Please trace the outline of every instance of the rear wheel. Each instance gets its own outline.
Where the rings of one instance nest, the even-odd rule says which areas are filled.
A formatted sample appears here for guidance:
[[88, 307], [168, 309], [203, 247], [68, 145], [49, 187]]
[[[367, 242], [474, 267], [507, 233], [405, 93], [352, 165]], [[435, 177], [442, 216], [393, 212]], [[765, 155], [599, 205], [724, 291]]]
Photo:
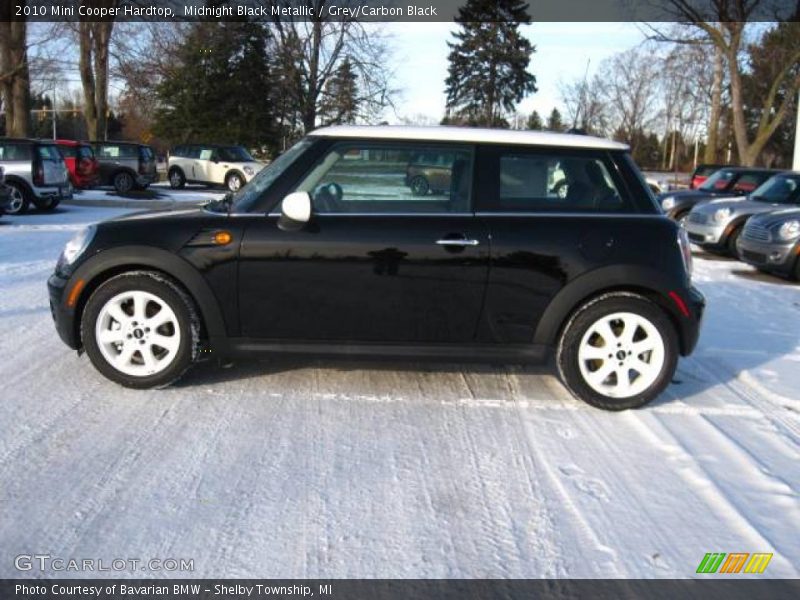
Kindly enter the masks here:
[[127, 387], [143, 389], [168, 385], [180, 377], [192, 362], [198, 344], [199, 320], [192, 301], [174, 282], [156, 273], [140, 271], [116, 276], [101, 284], [88, 300], [81, 323], [81, 336], [86, 352], [94, 366], [107, 378]]
[[170, 185], [172, 189], [182, 189], [186, 184], [185, 177], [180, 168], [174, 168], [169, 171], [169, 179]]
[[114, 176], [113, 183], [114, 187], [118, 193], [125, 193], [129, 192], [133, 189], [134, 185], [134, 179], [132, 175], [126, 172], [119, 172]]
[[606, 294], [582, 306], [569, 321], [559, 342], [557, 353], [557, 365], [561, 378], [573, 395], [596, 407], [608, 410], [621, 410], [643, 406], [659, 395], [669, 385], [676, 368], [679, 351], [676, 330], [663, 310], [643, 297], [626, 293]]
[[30, 203], [30, 197], [27, 189], [19, 183], [13, 182], [6, 182], [6, 184], [10, 190], [10, 194], [6, 211], [7, 214], [15, 215], [24, 214], [29, 209]]
[[734, 258], [738, 258], [737, 247], [738, 240], [743, 228], [742, 226], [739, 226], [731, 232], [728, 237], [726, 244], [726, 249], [728, 254]]

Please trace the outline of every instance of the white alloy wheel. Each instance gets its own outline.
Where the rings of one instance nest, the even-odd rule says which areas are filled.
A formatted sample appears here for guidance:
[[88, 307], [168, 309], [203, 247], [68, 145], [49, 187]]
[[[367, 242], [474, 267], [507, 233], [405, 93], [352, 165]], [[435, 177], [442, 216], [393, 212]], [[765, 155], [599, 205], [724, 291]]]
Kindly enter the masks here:
[[117, 294], [107, 301], [100, 311], [95, 323], [95, 336], [99, 350], [105, 360], [118, 371], [130, 376], [143, 377], [157, 374], [165, 370], [173, 362], [180, 346], [182, 332], [176, 314], [164, 300], [151, 293], [138, 290], [132, 290]]
[[641, 315], [629, 312], [617, 312], [600, 318], [588, 328], [583, 336], [578, 349], [578, 361], [581, 374], [587, 385], [596, 392], [609, 398], [627, 398], [635, 396], [647, 390], [659, 377], [665, 364], [665, 342], [656, 326], [649, 320]]

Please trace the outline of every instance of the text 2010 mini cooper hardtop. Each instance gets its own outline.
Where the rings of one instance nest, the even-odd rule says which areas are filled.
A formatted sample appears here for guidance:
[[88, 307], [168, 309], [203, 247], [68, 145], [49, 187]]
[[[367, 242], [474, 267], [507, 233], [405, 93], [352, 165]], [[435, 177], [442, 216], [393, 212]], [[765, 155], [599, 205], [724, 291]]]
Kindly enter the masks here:
[[[111, 380], [141, 389], [171, 383], [201, 356], [229, 357], [260, 352], [430, 357], [448, 360], [539, 361], [554, 349], [559, 374], [572, 393], [599, 408], [620, 409], [643, 405], [669, 384], [679, 355], [690, 354], [696, 343], [705, 300], [690, 282], [690, 253], [683, 232], [660, 211], [624, 145], [587, 136], [453, 128], [336, 127], [317, 130], [284, 153], [235, 194], [202, 209], [131, 214], [89, 227], [68, 243], [48, 284], [58, 333], [71, 348], [85, 350], [95, 367]], [[450, 187], [415, 194], [406, 184], [407, 166], [414, 156], [438, 154], [449, 162]], [[550, 185], [567, 179], [566, 193]]]

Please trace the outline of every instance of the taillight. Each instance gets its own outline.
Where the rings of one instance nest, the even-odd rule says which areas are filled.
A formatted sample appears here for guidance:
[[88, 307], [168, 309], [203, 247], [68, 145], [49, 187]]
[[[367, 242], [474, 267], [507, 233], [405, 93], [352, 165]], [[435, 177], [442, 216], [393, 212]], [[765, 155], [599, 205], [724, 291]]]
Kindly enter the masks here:
[[691, 252], [691, 247], [687, 232], [683, 227], [679, 227], [678, 232], [678, 242], [685, 269], [689, 278], [691, 279], [693, 268], [693, 260]]
[[44, 168], [42, 162], [37, 162], [34, 167], [33, 177], [33, 181], [34, 185], [39, 186], [44, 186]]

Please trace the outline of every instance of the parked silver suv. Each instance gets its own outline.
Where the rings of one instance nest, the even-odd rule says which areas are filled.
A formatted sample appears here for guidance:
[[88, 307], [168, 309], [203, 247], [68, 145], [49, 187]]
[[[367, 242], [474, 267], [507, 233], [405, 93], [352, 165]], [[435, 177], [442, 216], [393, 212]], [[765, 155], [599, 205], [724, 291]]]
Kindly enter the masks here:
[[72, 192], [69, 184], [67, 167], [57, 147], [52, 141], [15, 138], [0, 138], [0, 163], [5, 173], [5, 182], [11, 192], [6, 212], [10, 214], [21, 214], [27, 211], [31, 203], [41, 210], [53, 210], [63, 199], [71, 197]]
[[0, 216], [2, 216], [7, 210], [10, 197], [10, 192], [9, 187], [5, 186], [4, 177], [4, 168], [0, 165]]

